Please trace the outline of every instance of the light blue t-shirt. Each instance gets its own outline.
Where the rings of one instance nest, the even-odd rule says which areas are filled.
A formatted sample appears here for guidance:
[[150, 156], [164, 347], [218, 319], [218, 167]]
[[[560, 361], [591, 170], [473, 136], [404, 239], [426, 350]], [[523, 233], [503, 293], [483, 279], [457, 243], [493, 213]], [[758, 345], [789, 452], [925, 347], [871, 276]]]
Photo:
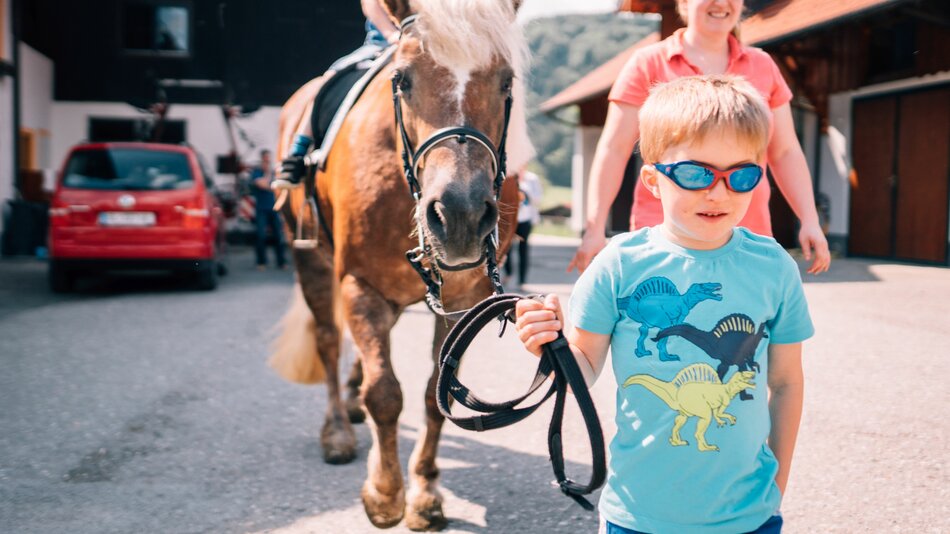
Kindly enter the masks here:
[[704, 251], [691, 250], [672, 244], [657, 226], [614, 237], [578, 280], [569, 303], [573, 325], [594, 333], [611, 335], [612, 363], [617, 383], [616, 435], [611, 443], [607, 484], [600, 499], [600, 513], [613, 524], [649, 533], [734, 533], [753, 531], [777, 512], [782, 497], [774, 479], [779, 464], [766, 443], [770, 430], [767, 384], [769, 343], [799, 343], [814, 334], [796, 262], [773, 240], [737, 227], [728, 243], [719, 249]]

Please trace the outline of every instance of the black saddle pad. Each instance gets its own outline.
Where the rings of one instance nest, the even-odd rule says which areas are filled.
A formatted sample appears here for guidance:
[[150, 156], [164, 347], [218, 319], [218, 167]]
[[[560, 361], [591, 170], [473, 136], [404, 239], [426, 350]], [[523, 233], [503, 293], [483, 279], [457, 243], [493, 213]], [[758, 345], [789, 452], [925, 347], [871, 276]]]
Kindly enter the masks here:
[[315, 147], [321, 147], [333, 118], [349, 91], [365, 73], [369, 69], [361, 69], [354, 66], [336, 74], [323, 85], [316, 95], [312, 112], [311, 122]]

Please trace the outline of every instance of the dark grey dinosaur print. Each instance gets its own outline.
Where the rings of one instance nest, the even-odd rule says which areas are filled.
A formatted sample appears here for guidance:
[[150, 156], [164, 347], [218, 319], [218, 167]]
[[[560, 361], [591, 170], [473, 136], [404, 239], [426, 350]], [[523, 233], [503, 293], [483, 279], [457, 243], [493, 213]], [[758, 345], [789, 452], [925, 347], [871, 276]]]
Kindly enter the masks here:
[[[685, 294], [680, 294], [673, 282], [664, 277], [652, 277], [639, 284], [631, 295], [617, 299], [618, 309], [634, 321], [640, 323], [639, 336], [635, 353], [638, 358], [653, 354], [643, 346], [651, 328], [663, 329], [683, 323], [691, 310], [700, 302], [710, 299], [720, 301], [723, 297], [718, 293], [721, 289], [721, 283], [698, 283], [691, 285]], [[680, 360], [679, 356], [668, 353], [666, 347], [668, 339], [662, 338], [657, 344], [660, 361], [675, 361]]]
[[[730, 366], [737, 366], [738, 371], [752, 371], [759, 372], [760, 366], [754, 359], [756, 350], [762, 339], [769, 337], [765, 332], [765, 322], [756, 329], [754, 321], [744, 314], [734, 313], [719, 320], [714, 328], [709, 332], [701, 330], [690, 324], [679, 324], [661, 330], [653, 340], [659, 344], [668, 340], [669, 336], [679, 336], [695, 345], [712, 358], [720, 361], [716, 371], [722, 381]], [[753, 395], [744, 390], [739, 395], [741, 400], [753, 399]]]

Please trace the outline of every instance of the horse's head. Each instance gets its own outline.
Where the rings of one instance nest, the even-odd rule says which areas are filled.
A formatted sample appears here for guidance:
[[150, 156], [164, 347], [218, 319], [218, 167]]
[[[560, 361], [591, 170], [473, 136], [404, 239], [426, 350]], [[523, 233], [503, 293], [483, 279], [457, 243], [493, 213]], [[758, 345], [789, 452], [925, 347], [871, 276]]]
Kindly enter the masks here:
[[[514, 16], [521, 0], [412, 0], [411, 4], [405, 0], [381, 0], [394, 20], [401, 21], [415, 13], [418, 19], [402, 33], [393, 63], [395, 88], [405, 136], [398, 135], [397, 150], [408, 149], [419, 186], [419, 231], [424, 232], [443, 265], [456, 266], [482, 260], [485, 240], [494, 229], [498, 220], [495, 176], [502, 164], [496, 152], [500, 147], [506, 122], [505, 109], [514, 78], [520, 73], [526, 46]], [[439, 130], [460, 127], [483, 135], [439, 136]]]

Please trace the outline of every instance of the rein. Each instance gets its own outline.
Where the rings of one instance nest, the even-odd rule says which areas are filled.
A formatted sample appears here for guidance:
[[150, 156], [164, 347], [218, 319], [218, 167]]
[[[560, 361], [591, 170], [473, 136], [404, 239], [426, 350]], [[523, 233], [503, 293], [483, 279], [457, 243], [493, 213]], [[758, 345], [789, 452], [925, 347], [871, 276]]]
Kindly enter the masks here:
[[[528, 297], [511, 294], [502, 294], [489, 297], [467, 311], [449, 333], [441, 349], [439, 363], [440, 369], [436, 392], [437, 404], [442, 415], [463, 429], [481, 431], [505, 427], [525, 419], [554, 394], [555, 403], [548, 434], [548, 447], [553, 470], [560, 490], [587, 510], [592, 511], [594, 506], [584, 497], [602, 486], [606, 477], [606, 463], [603, 433], [588, 387], [565, 337], [560, 333], [555, 341], [545, 344], [534, 379], [524, 395], [506, 402], [494, 403], [483, 401], [457, 379], [456, 375], [465, 351], [480, 331], [499, 316], [511, 318], [518, 300]], [[588, 484], [580, 484], [566, 477], [562, 443], [562, 425], [568, 386], [572, 392], [585, 423], [592, 451], [592, 474]], [[452, 416], [449, 395], [464, 406], [482, 414], [469, 417]], [[538, 402], [525, 406], [518, 406], [540, 388], [553, 373], [553, 380], [548, 390]]]
[[[476, 262], [455, 266], [447, 266], [440, 261], [434, 249], [427, 241], [422, 218], [424, 212], [421, 208], [422, 189], [417, 177], [419, 166], [429, 151], [441, 144], [454, 139], [461, 145], [471, 141], [482, 147], [491, 155], [494, 180], [493, 184], [495, 201], [499, 200], [501, 188], [506, 178], [507, 166], [506, 142], [512, 104], [512, 95], [509, 89], [505, 102], [502, 136], [497, 150], [489, 137], [480, 131], [468, 126], [453, 126], [440, 129], [433, 133], [414, 150], [405, 128], [402, 110], [401, 94], [399, 89], [400, 77], [398, 73], [392, 78], [392, 90], [396, 128], [402, 142], [403, 171], [412, 197], [416, 204], [415, 217], [418, 246], [406, 252], [406, 258], [426, 286], [425, 302], [431, 311], [441, 316], [454, 320], [465, 314], [467, 310], [448, 312], [443, 308], [441, 291], [443, 282], [441, 271], [458, 271], [472, 269], [486, 264], [487, 275], [493, 286], [493, 295], [504, 293], [497, 261], [497, 250], [499, 243], [497, 220], [494, 230], [486, 237], [482, 257]], [[402, 21], [400, 29], [402, 35], [418, 19], [414, 14]]]

